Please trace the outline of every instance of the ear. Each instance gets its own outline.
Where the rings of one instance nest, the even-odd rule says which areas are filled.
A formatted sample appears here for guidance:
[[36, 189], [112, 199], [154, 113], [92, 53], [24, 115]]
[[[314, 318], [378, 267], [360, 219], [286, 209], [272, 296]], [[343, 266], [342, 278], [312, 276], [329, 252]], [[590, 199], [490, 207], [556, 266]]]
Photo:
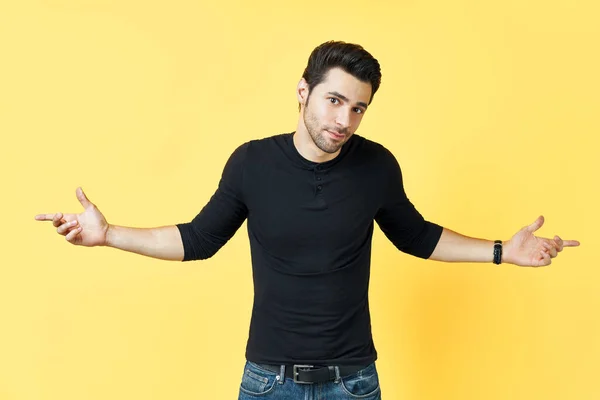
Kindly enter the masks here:
[[309, 87], [307, 82], [306, 82], [304, 78], [302, 78], [299, 82], [297, 88], [297, 99], [299, 103], [303, 106], [305, 105], [309, 94]]

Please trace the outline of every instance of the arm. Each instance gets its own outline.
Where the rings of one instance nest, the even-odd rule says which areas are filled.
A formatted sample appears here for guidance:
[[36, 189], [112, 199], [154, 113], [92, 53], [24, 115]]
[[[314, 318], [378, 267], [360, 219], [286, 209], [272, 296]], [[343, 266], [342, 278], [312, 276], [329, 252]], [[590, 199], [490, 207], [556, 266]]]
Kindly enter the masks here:
[[166, 226], [154, 228], [137, 228], [113, 225], [109, 225], [106, 236], [106, 246], [146, 256], [164, 260], [178, 261], [182, 261], [184, 257], [184, 249], [182, 239], [179, 231], [176, 226]]
[[[503, 241], [502, 262], [523, 266], [545, 266], [551, 264], [551, 260], [566, 247], [573, 247], [581, 245], [577, 240], [569, 240], [563, 241], [558, 235], [551, 239], [538, 237], [533, 234], [544, 224], [544, 219], [541, 215], [531, 225], [523, 227], [509, 241]], [[492, 262], [494, 241], [468, 237], [444, 228], [438, 244], [429, 259], [433, 260], [451, 262]]]
[[216, 192], [202, 210], [191, 222], [153, 228], [135, 228], [109, 224], [102, 213], [86, 196], [81, 188], [77, 188], [76, 195], [85, 210], [79, 214], [39, 214], [34, 219], [41, 221], [52, 221], [59, 234], [72, 244], [86, 246], [107, 246], [142, 255], [165, 260], [185, 261], [209, 258], [217, 252], [235, 233], [247, 216], [247, 209], [242, 199], [242, 163], [245, 157], [245, 146], [240, 146], [227, 162]]
[[[493, 257], [494, 241], [469, 237], [460, 234], [444, 227], [439, 241], [429, 259], [437, 261], [454, 262], [493, 262]], [[507, 262], [507, 254], [503, 250], [502, 258], [502, 262]], [[506, 247], [506, 242], [503, 242], [503, 247]]]
[[383, 188], [381, 205], [375, 216], [375, 219], [382, 231], [391, 242], [401, 251], [420, 258], [428, 259], [431, 255], [439, 241], [443, 230], [442, 226], [426, 220], [419, 212], [408, 198], [404, 190], [401, 170], [396, 159], [386, 148], [378, 159], [384, 163], [381, 172], [377, 174], [382, 180]]
[[[384, 233], [399, 250], [418, 257], [433, 260], [451, 262], [492, 262], [494, 241], [469, 237], [425, 220], [408, 199], [404, 191], [401, 171], [397, 162], [391, 153], [387, 153], [388, 188], [382, 206], [376, 216], [376, 220]], [[533, 236], [535, 232], [544, 224], [544, 219], [541, 215], [535, 222], [522, 228], [509, 241], [503, 241], [502, 262], [523, 266], [542, 266], [549, 265], [554, 257], [566, 247], [580, 246], [577, 240], [569, 240], [563, 241], [558, 235], [551, 239]]]
[[225, 166], [217, 189], [210, 200], [198, 214], [189, 222], [176, 225], [181, 236], [184, 252], [183, 261], [201, 260], [211, 257], [230, 240], [248, 216], [248, 209], [245, 201], [244, 190], [244, 165], [249, 143], [245, 143], [234, 151]]

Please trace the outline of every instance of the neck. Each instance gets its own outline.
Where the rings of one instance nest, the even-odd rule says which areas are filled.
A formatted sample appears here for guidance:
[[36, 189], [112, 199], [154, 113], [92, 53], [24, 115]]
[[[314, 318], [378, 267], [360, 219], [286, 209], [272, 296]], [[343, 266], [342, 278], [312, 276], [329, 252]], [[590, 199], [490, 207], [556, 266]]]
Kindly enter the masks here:
[[318, 147], [317, 147], [309, 133], [304, 123], [302, 114], [300, 116], [296, 132], [293, 136], [293, 142], [297, 150], [303, 158], [313, 162], [321, 163], [329, 161], [333, 159], [339, 155], [341, 149], [334, 153], [328, 153], [323, 151]]

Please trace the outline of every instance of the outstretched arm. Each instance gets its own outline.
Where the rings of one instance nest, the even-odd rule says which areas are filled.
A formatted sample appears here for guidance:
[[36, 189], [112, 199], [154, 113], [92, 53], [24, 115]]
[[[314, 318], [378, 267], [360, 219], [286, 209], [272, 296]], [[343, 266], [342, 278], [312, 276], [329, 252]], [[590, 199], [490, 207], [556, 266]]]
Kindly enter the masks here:
[[[566, 247], [580, 246], [579, 242], [575, 240], [562, 240], [558, 235], [551, 239], [538, 237], [533, 234], [544, 224], [544, 217], [540, 216], [530, 225], [523, 227], [509, 240], [503, 242], [502, 262], [523, 266], [531, 266], [536, 267], [549, 265], [554, 257]], [[451, 262], [492, 262], [494, 241], [465, 236], [451, 230], [444, 228], [439, 241], [429, 259], [433, 260]]]
[[232, 155], [226, 165], [216, 192], [197, 216], [190, 222], [153, 228], [136, 228], [109, 224], [96, 205], [88, 199], [81, 188], [77, 188], [76, 195], [84, 210], [79, 214], [39, 214], [34, 218], [39, 221], [51, 221], [59, 234], [63, 235], [69, 243], [84, 246], [108, 246], [142, 255], [165, 260], [184, 261], [203, 259], [213, 256], [235, 233], [247, 217], [247, 209], [242, 198], [242, 165], [245, 155], [246, 145], [242, 145]]

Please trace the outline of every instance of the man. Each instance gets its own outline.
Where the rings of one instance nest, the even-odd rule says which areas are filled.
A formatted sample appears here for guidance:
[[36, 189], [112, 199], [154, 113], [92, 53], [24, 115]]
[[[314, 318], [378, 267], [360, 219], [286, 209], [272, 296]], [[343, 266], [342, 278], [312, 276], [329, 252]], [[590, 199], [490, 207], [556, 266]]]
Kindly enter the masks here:
[[80, 214], [47, 214], [35, 216], [37, 220], [50, 221], [70, 243], [86, 246], [104, 245], [160, 259], [189, 261], [210, 258], [231, 238], [247, 218], [251, 249], [255, 298], [239, 399], [269, 398], [274, 399], [350, 399], [381, 399], [381, 391], [375, 365], [377, 355], [371, 333], [368, 299], [371, 241], [375, 222], [400, 251], [422, 258], [442, 261], [511, 263], [523, 266], [546, 266], [565, 246], [578, 246], [580, 242], [536, 237], [533, 233], [543, 225], [543, 217], [518, 231], [510, 240], [504, 242], [470, 238], [425, 220], [408, 199], [403, 188], [401, 170], [394, 156], [381, 145], [354, 134], [380, 85], [381, 76], [379, 62], [360, 46], [341, 42], [327, 42], [314, 49], [296, 91], [300, 110], [297, 131], [248, 142], [236, 149], [226, 164], [217, 191], [192, 222], [150, 229], [131, 228], [109, 224], [96, 206], [87, 199], [80, 187], [76, 193], [85, 211]]

